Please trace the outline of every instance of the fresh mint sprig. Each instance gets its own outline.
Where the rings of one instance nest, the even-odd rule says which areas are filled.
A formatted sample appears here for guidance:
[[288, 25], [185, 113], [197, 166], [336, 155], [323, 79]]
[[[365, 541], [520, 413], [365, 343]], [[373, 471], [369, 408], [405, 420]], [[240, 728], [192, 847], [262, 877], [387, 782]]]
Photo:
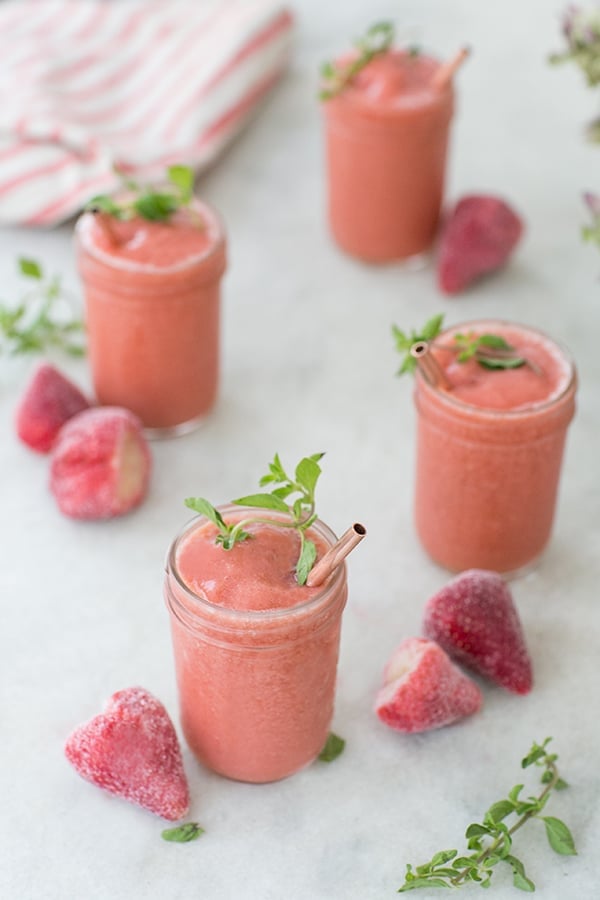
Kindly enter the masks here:
[[47, 278], [40, 263], [30, 258], [19, 258], [18, 263], [20, 273], [33, 286], [33, 290], [26, 293], [17, 305], [0, 304], [0, 349], [12, 355], [43, 352], [51, 348], [57, 348], [73, 356], [81, 356], [86, 352], [82, 339], [83, 323], [75, 317], [64, 293], [59, 275]]
[[127, 177], [117, 170], [123, 181], [123, 200], [113, 195], [99, 195], [91, 198], [85, 206], [85, 210], [105, 213], [121, 220], [127, 220], [137, 216], [150, 221], [168, 221], [175, 212], [182, 208], [189, 208], [193, 197], [194, 175], [192, 168], [180, 165], [172, 165], [166, 172], [167, 184], [161, 189], [139, 183]]
[[300, 551], [296, 566], [296, 579], [299, 585], [305, 585], [309, 573], [316, 559], [317, 553], [315, 543], [306, 537], [307, 529], [316, 521], [315, 504], [315, 490], [321, 471], [319, 463], [324, 454], [317, 453], [300, 460], [292, 476], [288, 475], [277, 453], [269, 466], [269, 471], [260, 479], [259, 486], [272, 485], [271, 491], [252, 494], [231, 501], [237, 505], [282, 513], [288, 518], [270, 518], [263, 516], [248, 516], [237, 522], [227, 523], [219, 511], [205, 498], [191, 497], [184, 500], [187, 507], [207, 517], [219, 529], [215, 540], [226, 550], [231, 550], [236, 543], [250, 539], [252, 535], [245, 529], [253, 523], [266, 523], [297, 530], [300, 540]]
[[[460, 887], [470, 880], [485, 888], [490, 886], [495, 866], [503, 862], [512, 869], [514, 887], [527, 892], [535, 891], [535, 884], [526, 874], [523, 862], [513, 854], [513, 835], [529, 821], [537, 819], [544, 823], [547, 839], [552, 849], [560, 855], [576, 855], [574, 840], [567, 826], [559, 818], [541, 815], [552, 792], [567, 787], [567, 783], [560, 777], [556, 764], [557, 754], [548, 753], [546, 748], [552, 738], [547, 738], [540, 744], [535, 743], [521, 764], [523, 769], [534, 765], [544, 768], [540, 780], [545, 786], [538, 796], [521, 797], [524, 784], [518, 784], [512, 788], [507, 797], [492, 804], [480, 822], [470, 824], [466, 830], [467, 850], [462, 856], [455, 850], [444, 850], [435, 854], [430, 861], [414, 868], [408, 864], [404, 883], [397, 892], [404, 892], [424, 887]], [[511, 816], [516, 816], [511, 825], [506, 821]]]
[[[457, 361], [462, 364], [472, 358], [482, 367], [488, 369], [510, 369], [529, 364], [533, 369], [537, 368], [525, 357], [517, 353], [514, 347], [501, 336], [492, 334], [454, 333], [454, 344], [444, 344], [444, 349], [455, 352]], [[401, 375], [410, 372], [414, 372], [417, 366], [417, 361], [410, 353], [412, 346], [419, 342], [435, 343], [435, 338], [441, 333], [444, 315], [440, 313], [427, 321], [420, 331], [405, 332], [392, 324], [392, 332], [398, 352], [402, 354], [402, 361], [397, 374]]]
[[[323, 101], [329, 100], [341, 93], [352, 80], [373, 58], [386, 52], [390, 49], [394, 41], [395, 31], [393, 23], [386, 21], [376, 23], [369, 27], [364, 36], [354, 42], [357, 53], [353, 59], [344, 65], [329, 61], [323, 64], [320, 69], [321, 83], [321, 89], [319, 93], [319, 99]], [[411, 55], [418, 55], [418, 49], [413, 47], [410, 51]]]

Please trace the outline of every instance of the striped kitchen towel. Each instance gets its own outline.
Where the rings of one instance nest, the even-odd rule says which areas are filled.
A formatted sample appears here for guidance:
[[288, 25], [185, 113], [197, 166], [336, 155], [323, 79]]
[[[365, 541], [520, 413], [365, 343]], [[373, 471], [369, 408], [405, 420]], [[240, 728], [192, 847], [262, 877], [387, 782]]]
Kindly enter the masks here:
[[242, 127], [258, 103], [280, 76], [289, 58], [293, 18], [287, 8], [275, 0], [5, 0], [0, 3], [0, 224], [52, 225], [74, 215], [92, 195], [111, 191], [117, 184], [114, 166], [144, 180], [159, 178], [168, 164], [179, 163], [192, 166], [197, 171], [208, 164]]

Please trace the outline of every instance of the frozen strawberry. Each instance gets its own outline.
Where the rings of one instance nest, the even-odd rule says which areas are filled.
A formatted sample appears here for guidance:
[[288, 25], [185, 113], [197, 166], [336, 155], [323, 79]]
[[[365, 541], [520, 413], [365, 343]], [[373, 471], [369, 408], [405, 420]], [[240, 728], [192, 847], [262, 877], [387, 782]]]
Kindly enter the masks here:
[[514, 693], [527, 694], [532, 688], [532, 668], [520, 621], [507, 584], [496, 572], [472, 569], [459, 574], [429, 600], [424, 610], [424, 632], [427, 637], [438, 642], [454, 659]]
[[90, 403], [75, 384], [69, 380], [53, 366], [49, 364], [43, 364], [37, 368], [22, 397], [16, 411], [16, 427], [19, 438], [31, 448], [41, 453], [49, 452], [63, 424], [77, 413], [89, 407]]
[[104, 712], [74, 730], [67, 740], [64, 750], [67, 758], [83, 778], [104, 789], [169, 820], [177, 820], [186, 815], [189, 805], [189, 793], [176, 732], [165, 708], [155, 697], [141, 687], [133, 687], [114, 693], [107, 703]]
[[439, 728], [478, 711], [482, 703], [482, 695], [476, 684], [455, 666], [445, 652], [434, 642], [418, 638], [408, 638], [403, 641], [395, 651], [384, 670], [384, 684], [376, 696], [375, 709], [378, 716], [384, 723], [401, 732], [410, 733]]
[[502, 267], [508, 260], [519, 241], [523, 230], [522, 220], [506, 202], [497, 197], [486, 195], [470, 195], [461, 199], [449, 216], [442, 230], [437, 265], [437, 275], [440, 289], [447, 294], [459, 293], [482, 276]]
[[138, 418], [127, 410], [116, 407], [97, 407], [77, 414], [61, 430], [52, 453], [50, 487], [64, 515], [79, 519], [101, 519], [114, 517], [126, 513], [141, 503], [147, 492], [151, 467], [150, 451]]

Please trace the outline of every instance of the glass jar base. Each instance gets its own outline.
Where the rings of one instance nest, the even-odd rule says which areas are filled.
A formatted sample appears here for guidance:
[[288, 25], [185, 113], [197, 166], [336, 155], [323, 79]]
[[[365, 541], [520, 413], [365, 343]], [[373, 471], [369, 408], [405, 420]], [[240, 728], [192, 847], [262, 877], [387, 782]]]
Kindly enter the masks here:
[[148, 440], [160, 440], [183, 436], [198, 430], [206, 421], [207, 413], [173, 426], [157, 427], [144, 427], [144, 434]]
[[544, 551], [528, 562], [514, 569], [504, 570], [480, 564], [474, 564], [460, 568], [452, 567], [440, 562], [431, 556], [425, 551], [429, 560], [435, 564], [435, 566], [447, 573], [456, 576], [469, 569], [482, 569], [497, 572], [506, 581], [512, 581], [526, 576], [530, 574], [538, 568], [544, 556]]

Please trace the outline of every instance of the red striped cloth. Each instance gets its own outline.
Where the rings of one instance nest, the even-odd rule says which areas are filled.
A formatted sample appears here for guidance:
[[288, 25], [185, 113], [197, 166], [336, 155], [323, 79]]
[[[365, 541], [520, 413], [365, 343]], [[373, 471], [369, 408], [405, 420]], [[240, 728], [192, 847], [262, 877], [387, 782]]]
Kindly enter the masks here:
[[50, 226], [71, 216], [94, 194], [108, 192], [117, 186], [114, 164], [147, 181], [161, 176], [167, 165], [178, 162], [198, 170], [209, 163], [246, 122], [254, 108], [280, 76], [290, 55], [292, 14], [277, 0], [6, 0], [0, 3], [0, 222]]

